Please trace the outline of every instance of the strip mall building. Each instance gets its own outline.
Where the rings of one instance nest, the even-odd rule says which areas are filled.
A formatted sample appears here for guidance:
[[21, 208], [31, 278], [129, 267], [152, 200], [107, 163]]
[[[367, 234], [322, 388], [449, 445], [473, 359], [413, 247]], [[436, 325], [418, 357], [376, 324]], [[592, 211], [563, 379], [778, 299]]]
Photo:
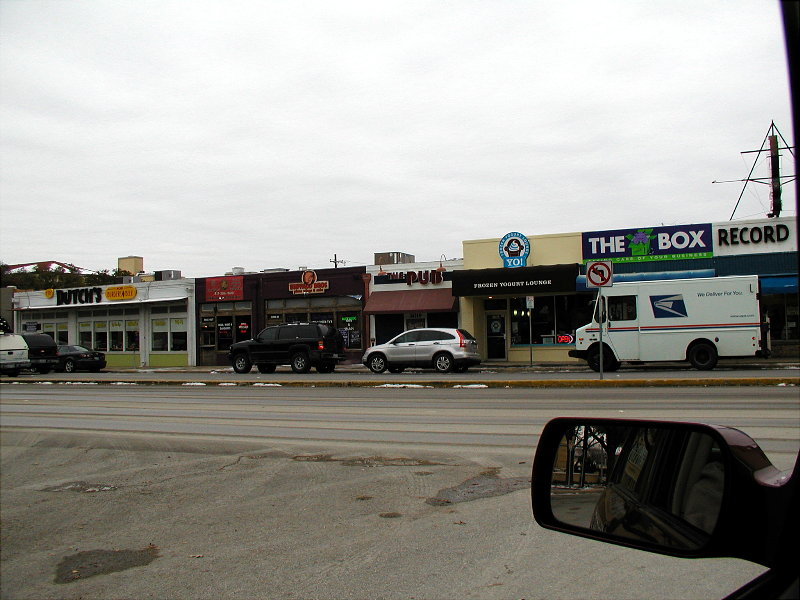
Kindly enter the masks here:
[[227, 365], [227, 351], [232, 343], [252, 337], [264, 326], [315, 320], [336, 326], [346, 339], [348, 360], [357, 363], [366, 347], [414, 327], [463, 327], [477, 337], [484, 360], [502, 362], [572, 362], [568, 355], [575, 329], [589, 322], [595, 291], [586, 286], [585, 264], [600, 260], [613, 262], [614, 282], [756, 274], [760, 277], [762, 318], [769, 319], [773, 354], [797, 358], [800, 339], [798, 307], [798, 223], [790, 218], [538, 235], [510, 232], [502, 237], [463, 241], [463, 258], [415, 263], [414, 257], [400, 253], [379, 253], [373, 266], [316, 270], [278, 270], [193, 279], [177, 279], [75, 289], [16, 292], [12, 299], [15, 331], [38, 331], [50, 334], [61, 343], [79, 344], [106, 352], [109, 367], [171, 367], [202, 365]]
[[762, 317], [769, 320], [773, 352], [778, 356], [796, 356], [800, 334], [798, 328], [797, 225], [793, 217], [707, 224], [697, 224], [530, 236], [515, 232], [496, 238], [463, 242], [463, 269], [453, 273], [452, 292], [459, 302], [459, 323], [478, 338], [484, 357], [489, 360], [521, 362], [569, 362], [568, 351], [573, 346], [575, 329], [589, 322], [594, 291], [586, 286], [585, 265], [596, 260], [612, 261], [615, 282], [660, 279], [673, 279], [755, 274], [760, 276]]

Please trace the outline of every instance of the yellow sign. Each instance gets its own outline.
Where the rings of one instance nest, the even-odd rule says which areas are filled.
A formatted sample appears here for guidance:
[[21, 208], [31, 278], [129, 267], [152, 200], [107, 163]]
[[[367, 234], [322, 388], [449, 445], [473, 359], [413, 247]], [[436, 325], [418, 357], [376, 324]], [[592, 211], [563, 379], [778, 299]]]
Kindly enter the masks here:
[[110, 301], [130, 300], [136, 297], [137, 293], [137, 288], [133, 286], [117, 286], [106, 288], [105, 293], [106, 298]]
[[55, 295], [55, 290], [53, 289], [47, 289], [44, 291], [44, 295], [46, 299], [52, 299]]

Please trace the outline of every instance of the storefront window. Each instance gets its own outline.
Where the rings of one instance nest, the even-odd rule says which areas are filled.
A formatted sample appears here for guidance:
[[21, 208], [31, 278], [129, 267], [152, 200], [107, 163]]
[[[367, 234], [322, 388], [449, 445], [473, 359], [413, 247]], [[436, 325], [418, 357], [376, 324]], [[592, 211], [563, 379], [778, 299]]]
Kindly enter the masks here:
[[265, 326], [271, 326], [283, 324], [314, 322], [327, 324], [335, 327], [340, 330], [345, 340], [346, 347], [350, 349], [363, 349], [362, 332], [361, 302], [360, 298], [345, 296], [329, 297], [307, 297], [266, 300], [264, 305], [265, 311]]
[[229, 316], [217, 316], [217, 350], [223, 351], [229, 349], [233, 342], [233, 317]]
[[162, 318], [152, 320], [152, 340], [151, 351], [168, 351], [169, 333], [169, 320]]
[[109, 351], [124, 351], [124, 322], [120, 320], [109, 321], [110, 337], [110, 344]]
[[57, 323], [57, 337], [56, 339], [58, 344], [64, 344], [62, 345], [68, 344], [68, 327], [66, 323]]
[[209, 355], [204, 360], [215, 360], [213, 356], [215, 352], [224, 351], [228, 349], [234, 341], [242, 341], [252, 338], [255, 332], [252, 331], [252, 302], [248, 301], [233, 302], [205, 303], [200, 305], [199, 337], [200, 345]]
[[100, 351], [108, 351], [108, 324], [104, 321], [96, 321], [94, 324], [94, 349]]
[[200, 323], [200, 345], [204, 347], [215, 347], [216, 343], [216, 317], [202, 316]]
[[235, 332], [236, 342], [251, 339], [253, 336], [253, 332], [251, 332], [251, 316], [248, 315], [235, 316], [236, 324]]
[[761, 311], [769, 322], [769, 333], [771, 341], [795, 341], [800, 339], [800, 329], [797, 298], [797, 294], [764, 294], [761, 299]]
[[361, 322], [360, 313], [356, 312], [343, 312], [338, 314], [337, 327], [344, 337], [346, 348], [358, 349], [362, 347], [361, 342]]
[[175, 351], [187, 351], [187, 332], [186, 319], [182, 318], [172, 318], [170, 321], [170, 334], [171, 338], [170, 343], [170, 350]]
[[83, 346], [90, 349], [94, 347], [93, 343], [92, 330], [92, 326], [91, 322], [79, 322], [78, 326], [79, 334], [79, 345]]
[[533, 307], [528, 309], [528, 303], [524, 297], [509, 299], [509, 308], [511, 320], [511, 345], [521, 345], [536, 344], [556, 344], [570, 341], [575, 329], [590, 322], [592, 294], [577, 294], [575, 295], [543, 296], [534, 296]]
[[138, 351], [140, 346], [138, 324], [139, 324], [138, 320], [125, 320], [125, 347], [127, 351]]

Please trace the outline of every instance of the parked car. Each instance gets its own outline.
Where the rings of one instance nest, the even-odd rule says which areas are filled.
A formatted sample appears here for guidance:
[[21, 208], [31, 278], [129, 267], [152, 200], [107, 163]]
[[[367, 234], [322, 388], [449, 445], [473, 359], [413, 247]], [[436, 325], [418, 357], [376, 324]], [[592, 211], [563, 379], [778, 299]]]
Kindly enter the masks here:
[[269, 327], [263, 330], [253, 339], [235, 343], [230, 347], [228, 356], [235, 372], [242, 374], [248, 373], [254, 364], [260, 373], [273, 373], [278, 365], [290, 365], [294, 373], [306, 373], [314, 366], [319, 373], [332, 373], [339, 362], [344, 359], [344, 340], [340, 332], [331, 325], [319, 323], [296, 323]]
[[30, 369], [37, 371], [41, 374], [47, 374], [58, 366], [59, 362], [57, 345], [54, 339], [49, 335], [41, 333], [31, 333], [22, 335], [28, 347], [28, 355], [30, 362]]
[[464, 372], [471, 366], [480, 364], [481, 360], [478, 350], [477, 340], [467, 331], [463, 329], [435, 328], [422, 328], [406, 331], [385, 343], [368, 348], [362, 358], [362, 363], [375, 373], [381, 373], [388, 369], [391, 373], [400, 373], [407, 367], [432, 368], [441, 373], [446, 373], [451, 371]]
[[61, 372], [65, 372], [70, 373], [79, 370], [86, 370], [94, 372], [101, 371], [106, 365], [105, 353], [88, 349], [82, 346], [76, 345], [58, 345], [59, 363], [55, 370]]
[[0, 317], [0, 372], [7, 375], [14, 377], [18, 375], [22, 369], [30, 368], [31, 365], [28, 356], [28, 347], [23, 337], [19, 335], [14, 334], [10, 326], [6, 320]]

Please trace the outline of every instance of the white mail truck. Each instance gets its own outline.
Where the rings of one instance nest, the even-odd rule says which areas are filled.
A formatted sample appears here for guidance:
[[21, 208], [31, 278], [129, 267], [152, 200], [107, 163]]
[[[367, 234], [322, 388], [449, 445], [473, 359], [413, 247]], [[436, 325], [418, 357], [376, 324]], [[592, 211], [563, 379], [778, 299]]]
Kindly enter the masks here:
[[623, 362], [688, 361], [695, 369], [708, 370], [715, 368], [719, 357], [769, 357], [768, 328], [762, 321], [759, 306], [759, 279], [755, 275], [615, 283], [610, 287], [603, 287], [595, 304], [592, 322], [576, 330], [575, 349], [569, 352], [570, 356], [586, 360], [593, 370], [600, 371], [601, 333], [603, 349], [603, 371], [615, 371]]

